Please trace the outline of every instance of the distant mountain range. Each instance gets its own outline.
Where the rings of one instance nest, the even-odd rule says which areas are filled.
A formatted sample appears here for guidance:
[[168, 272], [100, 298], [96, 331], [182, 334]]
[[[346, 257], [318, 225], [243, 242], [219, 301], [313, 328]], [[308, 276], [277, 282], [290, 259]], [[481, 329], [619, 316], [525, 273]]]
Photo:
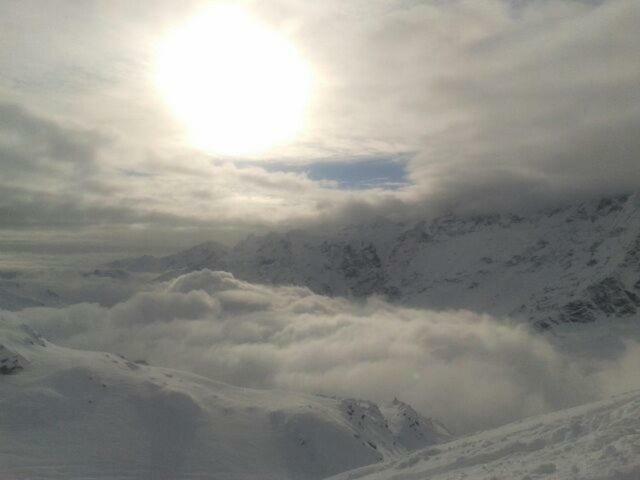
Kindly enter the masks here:
[[411, 223], [378, 222], [351, 226], [326, 235], [297, 230], [250, 237], [231, 248], [212, 241], [166, 257], [145, 256], [113, 262], [96, 271], [103, 275], [124, 275], [128, 272], [157, 273], [157, 280], [166, 280], [187, 272], [204, 268], [229, 271], [239, 278], [253, 282], [306, 286], [317, 293], [334, 296], [361, 297], [380, 295], [401, 304], [438, 309], [467, 309], [530, 322], [543, 329], [562, 322], [590, 322], [605, 318], [638, 317], [640, 309], [640, 195], [635, 194], [609, 197], [527, 214], [505, 214], [466, 216], [444, 215], [434, 220]]

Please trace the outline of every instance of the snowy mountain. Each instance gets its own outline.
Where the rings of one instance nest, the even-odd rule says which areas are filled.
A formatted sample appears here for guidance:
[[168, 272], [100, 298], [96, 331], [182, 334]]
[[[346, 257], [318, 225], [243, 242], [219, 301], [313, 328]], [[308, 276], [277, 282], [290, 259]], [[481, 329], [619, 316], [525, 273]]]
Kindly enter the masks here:
[[[630, 393], [606, 401], [527, 420], [455, 440], [444, 426], [397, 399], [389, 404], [284, 391], [239, 388], [183, 372], [130, 361], [117, 355], [56, 347], [6, 313], [0, 321], [0, 478], [130, 478], [321, 479], [335, 474], [337, 479], [419, 479], [423, 478], [631, 480], [640, 477], [640, 393]], [[203, 269], [223, 270], [255, 284], [301, 284], [321, 294], [351, 297], [380, 295], [401, 304], [432, 309], [465, 309], [513, 318], [558, 333], [576, 323], [594, 323], [578, 330], [613, 330], [613, 324], [595, 323], [603, 319], [636, 321], [640, 316], [640, 195], [601, 199], [534, 213], [465, 216], [447, 215], [427, 222], [401, 223], [382, 221], [321, 234], [303, 230], [249, 237], [231, 249], [212, 242], [166, 257], [142, 257], [114, 262], [75, 276], [76, 287], [60, 285], [61, 294], [49, 290], [51, 279], [38, 283], [7, 273], [0, 280], [0, 301], [15, 309], [43, 304], [57, 306], [88, 298], [104, 299], [103, 304], [116, 304], [129, 297], [137, 301], [129, 306], [136, 315], [160, 316], [162, 321], [184, 323], [192, 314], [160, 315], [166, 308], [157, 292], [177, 294], [162, 282], [199, 269], [197, 274], [239, 284], [231, 275]], [[238, 303], [238, 292], [223, 290], [217, 298], [207, 298], [196, 278], [182, 294], [205, 299], [212, 311], [221, 308], [255, 317], [257, 310]], [[246, 287], [245, 295], [281, 321], [282, 315], [265, 301], [276, 294], [263, 286]], [[120, 307], [103, 317], [117, 323], [128, 318]], [[230, 324], [215, 315], [203, 319], [224, 331]], [[142, 320], [138, 329], [146, 334], [154, 331]]]
[[224, 262], [229, 252], [229, 248], [217, 242], [211, 241], [193, 247], [184, 251], [175, 254], [162, 257], [156, 257], [151, 255], [114, 261], [109, 264], [110, 270], [99, 270], [102, 272], [107, 272], [111, 271], [120, 272], [126, 271], [135, 272], [161, 272], [186, 270], [186, 271], [202, 269], [212, 266], [219, 265]]
[[427, 445], [439, 444], [445, 440], [449, 440], [454, 437], [446, 428], [445, 426], [433, 419], [427, 419], [417, 412], [409, 405], [395, 398], [390, 404], [381, 406], [381, 410], [389, 429], [394, 435], [396, 442], [409, 450], [415, 450], [423, 447]]
[[608, 400], [521, 421], [429, 448], [386, 463], [369, 466], [335, 476], [331, 480], [412, 480], [425, 479], [434, 480], [455, 479], [488, 480], [532, 480], [536, 479], [571, 480], [635, 480], [640, 478], [640, 391], [614, 397]]
[[112, 354], [65, 349], [49, 343], [30, 328], [5, 319], [0, 323], [0, 478], [178, 479], [318, 479], [347, 470], [397, 457], [415, 449], [450, 439], [450, 434], [438, 423], [424, 418], [400, 402], [380, 407], [370, 402], [279, 391], [239, 388], [175, 370], [153, 367]]
[[79, 271], [75, 268], [66, 268], [47, 268], [0, 271], [0, 310], [16, 311], [32, 307], [58, 307], [85, 302], [93, 302], [105, 305], [111, 305], [129, 297], [134, 293], [144, 287], [147, 279], [142, 277], [153, 278], [153, 274], [144, 275], [140, 274], [133, 274], [123, 270], [96, 268], [89, 271]]
[[239, 278], [258, 283], [304, 285], [321, 294], [362, 297], [377, 294], [407, 305], [440, 309], [460, 308], [528, 321], [543, 329], [562, 322], [589, 322], [605, 318], [638, 318], [640, 306], [640, 194], [598, 199], [573, 205], [526, 214], [501, 214], [465, 217], [446, 215], [429, 222], [395, 223], [385, 221], [348, 227], [336, 232], [322, 235], [303, 231], [251, 236], [228, 251], [217, 244], [205, 244], [169, 257], [145, 257], [112, 263], [107, 268], [162, 272], [161, 281], [188, 271], [206, 268], [229, 271]]
[[30, 297], [2, 289], [0, 289], [0, 308], [6, 310], [20, 310], [25, 308], [41, 306], [45, 304], [44, 303]]

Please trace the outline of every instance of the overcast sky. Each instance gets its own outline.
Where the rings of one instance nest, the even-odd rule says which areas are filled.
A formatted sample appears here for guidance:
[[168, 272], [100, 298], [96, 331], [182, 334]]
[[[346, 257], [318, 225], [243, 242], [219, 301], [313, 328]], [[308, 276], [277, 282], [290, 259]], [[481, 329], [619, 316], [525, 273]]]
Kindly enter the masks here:
[[185, 127], [170, 110], [153, 82], [154, 52], [170, 30], [178, 28], [212, 2], [163, 0], [136, 2], [125, 0], [1, 0], [0, 13], [0, 242], [120, 244], [170, 248], [212, 238], [230, 242], [249, 232], [353, 217], [354, 212], [397, 217], [421, 216], [448, 209], [477, 211], [508, 207], [531, 208], [595, 194], [636, 190], [640, 184], [640, 2], [634, 0], [579, 1], [575, 0], [348, 0], [283, 0], [243, 2], [243, 8], [270, 29], [287, 38], [309, 65], [315, 78], [304, 128], [292, 141], [252, 156], [221, 156], [201, 150], [185, 139]]

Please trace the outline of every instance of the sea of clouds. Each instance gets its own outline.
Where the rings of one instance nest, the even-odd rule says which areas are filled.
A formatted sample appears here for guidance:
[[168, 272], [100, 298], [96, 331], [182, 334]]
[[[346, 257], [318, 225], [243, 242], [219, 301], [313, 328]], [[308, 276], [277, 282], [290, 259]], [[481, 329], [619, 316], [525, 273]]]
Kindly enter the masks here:
[[56, 344], [75, 348], [120, 353], [133, 360], [195, 372], [211, 378], [242, 386], [294, 389], [317, 393], [357, 396], [374, 400], [388, 400], [396, 396], [410, 403], [425, 414], [442, 420], [458, 434], [492, 426], [527, 416], [589, 401], [613, 392], [640, 386], [640, 375], [635, 367], [640, 363], [640, 345], [628, 341], [616, 359], [586, 361], [554, 347], [548, 340], [524, 327], [468, 311], [427, 311], [392, 305], [376, 298], [360, 301], [320, 296], [305, 288], [265, 286], [244, 282], [225, 272], [201, 270], [158, 285], [110, 307], [84, 302], [60, 308], [34, 308], [15, 313], [2, 312], [2, 318], [18, 317]]

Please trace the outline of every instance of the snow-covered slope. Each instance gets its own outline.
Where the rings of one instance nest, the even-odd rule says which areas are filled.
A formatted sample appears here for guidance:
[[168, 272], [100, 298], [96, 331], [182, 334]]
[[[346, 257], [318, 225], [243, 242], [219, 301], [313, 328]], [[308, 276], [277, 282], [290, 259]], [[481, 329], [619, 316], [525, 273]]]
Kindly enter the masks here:
[[637, 316], [640, 300], [640, 196], [605, 199], [525, 216], [501, 215], [462, 218], [453, 216], [441, 217], [430, 223], [420, 222], [412, 225], [381, 223], [345, 229], [332, 238], [318, 238], [299, 232], [249, 239], [234, 249], [227, 268], [236, 275], [253, 281], [302, 284], [322, 293], [357, 296], [382, 294], [402, 303], [433, 308], [460, 308], [527, 319], [544, 327], [560, 321], [585, 322], [605, 317]]
[[86, 302], [93, 302], [105, 305], [112, 305], [127, 298], [144, 288], [148, 284], [148, 280], [154, 278], [156, 274], [132, 274], [124, 270], [113, 269], [95, 268], [88, 271], [78, 271], [74, 268], [50, 268], [28, 269], [9, 271], [0, 271], [0, 310], [16, 311], [32, 307], [59, 307], [72, 304]]
[[518, 422], [416, 452], [403, 458], [337, 475], [333, 480], [449, 480], [458, 479], [481, 480], [636, 480], [640, 478], [640, 391], [614, 397], [608, 400]]
[[416, 448], [448, 439], [446, 429], [413, 413], [412, 423], [420, 423], [416, 430], [392, 429], [397, 421], [382, 414], [397, 415], [399, 403], [381, 408], [370, 402], [334, 398], [272, 390], [258, 390], [234, 387], [182, 372], [135, 363], [117, 355], [60, 348], [46, 341], [29, 328], [8, 320], [0, 320], [0, 479], [67, 479], [72, 478], [113, 479], [319, 479], [339, 472], [396, 457]]
[[384, 295], [403, 304], [440, 309], [460, 308], [526, 320], [544, 329], [560, 322], [589, 322], [604, 318], [639, 317], [640, 305], [640, 194], [594, 200], [561, 208], [520, 215], [512, 214], [461, 217], [446, 215], [431, 222], [401, 223], [380, 222], [349, 227], [335, 233], [322, 235], [301, 231], [250, 237], [225, 253], [216, 245], [209, 251], [206, 244], [183, 253], [151, 261], [147, 258], [114, 263], [110, 267], [141, 269], [140, 264], [151, 264], [166, 279], [189, 270], [208, 268], [229, 271], [239, 278], [258, 283], [304, 285], [321, 294], [352, 296]]
[[388, 428], [393, 433], [397, 443], [410, 450], [415, 450], [428, 445], [438, 444], [450, 439], [454, 436], [448, 431], [444, 425], [433, 419], [424, 417], [409, 405], [395, 398], [391, 403], [380, 407], [382, 413], [386, 420]]

